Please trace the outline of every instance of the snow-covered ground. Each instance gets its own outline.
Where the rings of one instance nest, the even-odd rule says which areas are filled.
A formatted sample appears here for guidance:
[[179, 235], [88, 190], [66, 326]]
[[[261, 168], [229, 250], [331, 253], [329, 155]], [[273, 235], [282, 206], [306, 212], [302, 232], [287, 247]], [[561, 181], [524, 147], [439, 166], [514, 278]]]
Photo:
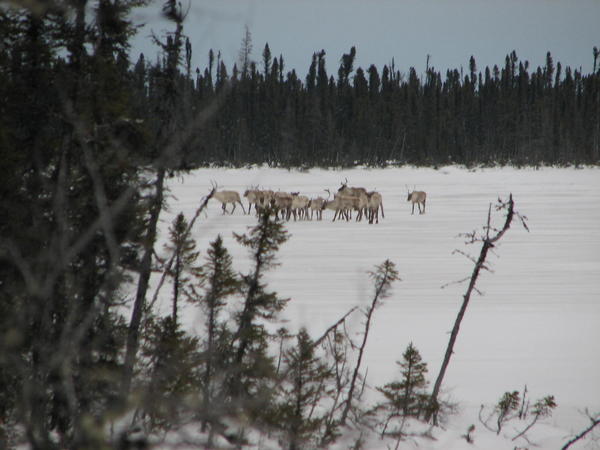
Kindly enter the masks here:
[[[445, 352], [447, 341], [467, 285], [456, 282], [470, 275], [474, 264], [454, 249], [478, 256], [480, 245], [467, 245], [459, 234], [481, 229], [486, 220], [489, 205], [513, 193], [516, 211], [528, 218], [529, 232], [516, 220], [488, 260], [494, 273], [484, 272], [477, 283], [484, 296], [474, 296], [465, 316], [444, 384], [444, 397], [457, 403], [459, 410], [443, 430], [435, 430], [436, 440], [404, 443], [400, 448], [463, 449], [512, 449], [516, 447], [558, 448], [588, 424], [581, 410], [600, 411], [600, 169], [555, 168], [529, 169], [502, 168], [469, 170], [457, 166], [437, 169], [407, 168], [291, 171], [267, 168], [231, 169], [202, 169], [170, 182], [170, 211], [162, 216], [162, 242], [173, 217], [182, 211], [189, 220], [214, 181], [221, 188], [242, 192], [251, 186], [326, 197], [325, 189], [336, 190], [347, 177], [348, 184], [381, 192], [386, 216], [378, 225], [331, 220], [334, 212], [325, 211], [323, 220], [288, 222], [291, 237], [278, 254], [281, 265], [269, 273], [269, 287], [291, 300], [281, 318], [293, 332], [304, 325], [315, 339], [354, 305], [366, 305], [373, 293], [367, 272], [388, 258], [396, 264], [401, 278], [384, 304], [376, 311], [363, 367], [368, 369], [368, 385], [381, 386], [398, 375], [396, 363], [411, 340], [429, 365], [429, 380], [433, 383]], [[476, 418], [481, 404], [493, 406], [505, 391], [522, 390], [526, 384], [531, 400], [554, 394], [558, 406], [552, 417], [528, 432], [531, 442], [509, 440], [523, 424], [509, 425], [500, 437], [484, 429]], [[247, 251], [233, 239], [232, 232], [243, 233], [256, 222], [254, 215], [244, 215], [238, 206], [233, 215], [222, 215], [220, 203], [212, 199], [205, 215], [201, 215], [191, 233], [203, 251], [219, 232], [234, 258], [234, 268], [243, 273], [249, 266]], [[405, 186], [427, 191], [427, 210], [425, 215], [411, 215]], [[189, 308], [182, 316], [191, 330], [200, 322], [195, 309]], [[470, 424], [475, 424], [474, 444], [467, 444], [462, 436]], [[357, 333], [361, 328], [361, 315], [354, 314], [350, 324]], [[570, 448], [593, 448], [589, 439]], [[500, 226], [505, 216], [493, 213], [493, 223]], [[159, 307], [168, 314], [170, 306], [164, 301]]]

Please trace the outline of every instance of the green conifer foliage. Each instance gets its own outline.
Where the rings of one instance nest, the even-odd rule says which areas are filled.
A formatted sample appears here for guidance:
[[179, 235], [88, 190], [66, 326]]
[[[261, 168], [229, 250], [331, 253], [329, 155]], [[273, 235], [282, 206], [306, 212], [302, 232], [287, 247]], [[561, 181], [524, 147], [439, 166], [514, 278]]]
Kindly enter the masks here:
[[232, 266], [232, 257], [224, 246], [220, 234], [210, 245], [205, 262], [186, 292], [186, 296], [188, 301], [197, 305], [202, 309], [205, 319], [205, 343], [203, 344], [201, 377], [202, 391], [202, 404], [200, 413], [204, 429], [208, 423], [215, 423], [225, 413], [222, 400], [223, 392], [223, 387], [217, 382], [227, 370], [227, 364], [231, 359], [229, 354], [231, 342], [231, 334], [221, 315], [226, 304], [227, 299], [240, 291], [240, 281]]
[[393, 419], [398, 418], [404, 419], [408, 417], [412, 417], [419, 418], [423, 412], [427, 404], [428, 396], [426, 389], [429, 384], [425, 377], [428, 370], [427, 363], [422, 361], [422, 357], [412, 342], [407, 347], [403, 355], [403, 360], [395, 362], [401, 370], [400, 379], [388, 383], [382, 387], [377, 387], [377, 390], [385, 396], [386, 401], [377, 405], [377, 409], [385, 411], [385, 420], [383, 427], [382, 435], [387, 434], [397, 434], [400, 429], [395, 429], [388, 433], [388, 428]]
[[508, 391], [503, 394], [501, 398], [497, 404], [494, 411], [497, 415], [497, 434], [499, 434], [502, 428], [503, 424], [507, 421], [511, 419], [514, 414], [518, 409], [520, 405], [520, 395], [518, 391], [508, 392]]
[[167, 251], [174, 255], [174, 262], [167, 274], [173, 279], [172, 312], [172, 317], [175, 322], [177, 321], [178, 302], [182, 291], [190, 280], [190, 275], [196, 273], [199, 269], [195, 264], [200, 252], [196, 251], [196, 244], [186, 231], [188, 227], [188, 223], [183, 213], [179, 213], [174, 220], [169, 230], [169, 242], [164, 246]]
[[142, 353], [147, 364], [142, 383], [142, 406], [143, 416], [150, 429], [167, 429], [178, 425], [182, 420], [191, 417], [191, 409], [198, 395], [200, 376], [200, 362], [199, 341], [197, 337], [189, 336], [172, 317], [160, 319], [149, 320], [145, 329], [147, 334]]
[[316, 355], [315, 347], [306, 330], [302, 328], [298, 333], [296, 346], [287, 351], [284, 357], [288, 379], [282, 385], [278, 396], [281, 400], [277, 408], [277, 422], [284, 431], [287, 439], [287, 445], [290, 450], [300, 449], [314, 446], [319, 435], [318, 431], [323, 425], [326, 419], [325, 411], [319, 407], [326, 398], [333, 394], [333, 374], [330, 366]]
[[[19, 399], [19, 423], [33, 448], [92, 448], [101, 437], [101, 422], [115, 406], [115, 372], [121, 363], [122, 325], [114, 311], [120, 296], [118, 289], [126, 278], [125, 270], [135, 257], [139, 238], [141, 204], [135, 190], [139, 187], [138, 169], [128, 157], [133, 148], [124, 131], [133, 105], [125, 90], [127, 58], [123, 45], [133, 28], [124, 18], [135, 4], [129, 0], [118, 3], [123, 7], [108, 14], [104, 8], [85, 8], [86, 2], [67, 2], [59, 8], [26, 9], [28, 4], [17, 2], [1, 11], [0, 90], [0, 156], [3, 162], [3, 176], [0, 182], [0, 229], [12, 248], [1, 247], [0, 279], [11, 281], [4, 284], [0, 298], [2, 317], [0, 325], [13, 338], [0, 345], [0, 354], [12, 355], [0, 363], [0, 378]], [[12, 374], [18, 381], [3, 377], [4, 372]]]
[[240, 235], [234, 234], [238, 242], [249, 249], [253, 265], [249, 273], [242, 278], [243, 305], [235, 317], [236, 329], [233, 337], [232, 348], [233, 357], [229, 379], [229, 391], [234, 401], [240, 401], [258, 414], [262, 405], [270, 400], [268, 384], [275, 374], [273, 359], [267, 352], [269, 339], [273, 336], [265, 326], [265, 322], [275, 319], [288, 300], [280, 298], [275, 292], [269, 292], [263, 280], [265, 272], [276, 265], [276, 254], [280, 245], [287, 241], [288, 235], [280, 221], [272, 217], [269, 210], [265, 210], [259, 217], [259, 223], [249, 230], [249, 234]]

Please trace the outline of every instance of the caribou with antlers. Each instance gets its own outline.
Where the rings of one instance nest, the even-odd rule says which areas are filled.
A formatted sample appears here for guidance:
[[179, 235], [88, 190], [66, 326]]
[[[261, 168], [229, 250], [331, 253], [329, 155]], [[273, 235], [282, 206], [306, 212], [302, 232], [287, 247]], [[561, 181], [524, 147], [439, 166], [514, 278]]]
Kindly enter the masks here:
[[338, 190], [336, 195], [341, 195], [355, 197], [359, 200], [354, 201], [354, 205], [350, 212], [350, 217], [352, 209], [355, 209], [358, 213], [356, 221], [360, 221], [364, 215], [368, 215], [368, 194], [365, 188], [361, 187], [352, 187], [348, 186], [348, 182], [347, 177], [344, 182], [342, 182], [340, 187]]

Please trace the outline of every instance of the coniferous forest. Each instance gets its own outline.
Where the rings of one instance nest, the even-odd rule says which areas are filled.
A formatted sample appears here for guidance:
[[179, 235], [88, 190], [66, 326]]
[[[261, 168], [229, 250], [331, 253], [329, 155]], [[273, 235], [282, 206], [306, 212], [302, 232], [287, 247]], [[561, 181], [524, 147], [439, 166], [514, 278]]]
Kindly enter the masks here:
[[[355, 67], [356, 48], [343, 55], [326, 55], [323, 50], [314, 53], [306, 74], [286, 70], [285, 55], [272, 55], [267, 42], [256, 61], [251, 58], [253, 46], [249, 30], [241, 44], [239, 62], [228, 68], [217, 52], [209, 51], [204, 68], [190, 67], [193, 49], [183, 33], [155, 38], [162, 55], [157, 62], [132, 52], [127, 43], [135, 24], [96, 23], [97, 30], [91, 30], [84, 24], [70, 23], [64, 12], [52, 13], [50, 7], [42, 18], [5, 17], [3, 23], [5, 40], [2, 55], [3, 122], [3, 146], [21, 145], [28, 134], [22, 118], [27, 117], [27, 126], [37, 128], [43, 123], [40, 133], [57, 133], [61, 121], [50, 113], [64, 99], [59, 92], [68, 92], [88, 108], [104, 99], [108, 111], [99, 118], [101, 128], [118, 127], [115, 121], [127, 120], [140, 139], [156, 133], [158, 122], [168, 115], [174, 126], [186, 131], [174, 165], [190, 168], [208, 164], [244, 165], [265, 163], [274, 166], [335, 166], [405, 164], [427, 165], [456, 164], [504, 164], [527, 165], [550, 164], [597, 164], [600, 159], [600, 98], [598, 49], [589, 49], [594, 62], [593, 73], [587, 74], [555, 62], [549, 52], [544, 67], [531, 67], [513, 51], [495, 66], [480, 68], [472, 57], [465, 74], [462, 68], [441, 73], [431, 66], [422, 74], [411, 68], [401, 70], [393, 64], [383, 66]], [[113, 7], [122, 10], [144, 2], [138, 1]], [[154, 157], [145, 144], [139, 157]], [[103, 10], [100, 6], [97, 14], [114, 14]]]
[[[273, 334], [265, 325], [283, 309], [287, 301], [268, 289], [263, 276], [276, 260], [276, 250], [288, 238], [282, 224], [265, 213], [252, 230], [235, 238], [250, 252], [255, 265], [247, 275], [233, 273], [230, 256], [217, 237], [204, 259], [199, 259], [184, 216], [170, 226], [170, 261], [157, 260], [155, 246], [168, 177], [205, 165], [316, 167], [465, 164], [568, 165], [600, 163], [600, 65], [598, 49], [589, 49], [595, 68], [589, 75], [562, 65], [548, 53], [545, 66], [533, 68], [512, 51], [497, 66], [482, 68], [471, 58], [468, 73], [458, 69], [441, 73], [431, 66], [422, 74], [395, 66], [355, 68], [356, 49], [334, 56], [316, 50], [306, 74], [286, 69], [285, 55], [272, 55], [267, 43], [254, 61], [250, 32], [242, 42], [239, 62], [228, 68], [217, 51], [206, 54], [206, 68], [191, 67], [193, 48], [185, 36], [185, 15], [177, 1], [166, 0], [162, 11], [171, 22], [170, 33], [153, 37], [161, 57], [155, 60], [136, 54], [129, 44], [138, 24], [130, 22], [131, 10], [147, 5], [147, 0], [32, 1], [0, 6], [0, 448], [25, 442], [35, 449], [129, 447], [129, 430], [107, 434], [108, 424], [126, 417], [129, 423], [143, 423], [146, 431], [173, 429], [190, 418], [199, 422], [210, 447], [226, 440], [242, 447], [248, 424], [277, 434], [288, 448], [326, 447], [337, 440], [347, 424], [376, 427], [376, 416], [384, 417], [382, 435], [403, 436], [393, 421], [447, 413], [448, 405], [430, 401], [424, 376], [428, 369], [412, 343], [399, 363], [399, 379], [379, 388], [383, 401], [370, 410], [360, 409], [361, 370], [349, 354], [359, 347], [335, 325], [322, 337], [311, 337], [304, 330], [292, 337], [284, 328]], [[153, 315], [149, 279], [154, 272], [171, 280], [173, 312], [168, 318]], [[178, 307], [186, 301], [204, 310], [206, 335], [190, 336], [178, 322]], [[387, 260], [373, 270], [373, 311], [399, 276], [393, 264]], [[224, 305], [232, 295], [243, 306], [226, 322]], [[238, 427], [228, 426], [225, 419], [235, 418]]]

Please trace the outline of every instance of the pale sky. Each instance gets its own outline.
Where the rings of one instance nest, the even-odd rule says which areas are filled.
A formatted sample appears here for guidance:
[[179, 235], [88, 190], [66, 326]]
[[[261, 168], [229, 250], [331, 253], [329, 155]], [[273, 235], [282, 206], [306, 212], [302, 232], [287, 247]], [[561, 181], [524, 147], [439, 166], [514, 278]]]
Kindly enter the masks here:
[[[514, 50], [521, 61], [529, 60], [530, 68], [545, 64], [546, 52], [551, 51], [555, 63], [560, 61], [563, 67], [581, 68], [585, 74], [593, 70], [593, 46], [600, 48], [600, 0], [181, 0], [184, 5], [191, 3], [184, 29], [193, 46], [193, 71], [198, 66], [202, 71], [207, 65], [209, 49], [220, 51], [230, 73], [238, 55], [246, 24], [252, 35], [253, 48], [252, 57], [261, 68], [263, 46], [268, 42], [273, 56], [283, 55], [286, 72], [294, 68], [302, 79], [307, 74], [313, 53], [325, 49], [328, 74], [336, 76], [341, 56], [353, 46], [358, 50], [354, 68], [361, 66], [366, 70], [373, 63], [380, 70], [394, 59], [397, 70], [406, 73], [411, 66], [421, 73], [425, 71], [427, 55], [431, 55], [429, 64], [444, 74], [447, 68], [468, 69], [470, 55], [474, 55], [478, 70], [496, 64], [501, 67], [507, 54]], [[160, 36], [174, 28], [160, 18], [160, 7], [164, 1], [155, 1], [155, 5], [138, 11], [133, 20], [147, 24], [133, 41], [132, 60], [136, 60], [141, 50], [149, 60], [154, 60], [157, 50], [148, 38], [151, 29]]]

